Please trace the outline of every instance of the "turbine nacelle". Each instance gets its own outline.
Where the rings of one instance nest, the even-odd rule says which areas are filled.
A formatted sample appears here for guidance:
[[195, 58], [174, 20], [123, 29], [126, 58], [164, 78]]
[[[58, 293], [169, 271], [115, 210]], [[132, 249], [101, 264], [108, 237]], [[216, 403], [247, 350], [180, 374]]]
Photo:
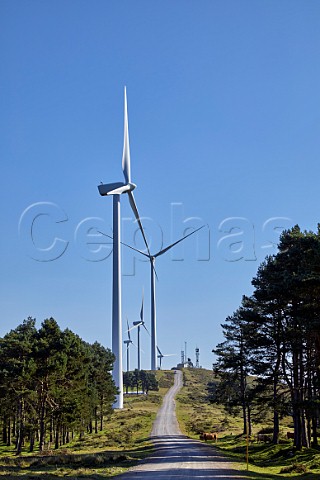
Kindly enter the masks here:
[[133, 191], [136, 187], [136, 185], [130, 182], [129, 183], [119, 182], [112, 182], [114, 183], [104, 184], [100, 184], [98, 187], [99, 192], [101, 196], [115, 195]]
[[134, 321], [133, 324], [135, 326], [140, 326], [144, 324], [144, 322], [140, 321]]

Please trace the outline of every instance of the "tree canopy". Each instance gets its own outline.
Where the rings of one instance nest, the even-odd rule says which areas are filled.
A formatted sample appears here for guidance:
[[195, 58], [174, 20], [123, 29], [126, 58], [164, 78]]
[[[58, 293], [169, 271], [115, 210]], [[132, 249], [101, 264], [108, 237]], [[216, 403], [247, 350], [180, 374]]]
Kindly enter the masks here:
[[114, 356], [111, 351], [96, 342], [92, 345], [84, 341], [69, 329], [62, 331], [54, 318], [45, 319], [37, 330], [35, 319], [28, 317], [23, 323], [0, 339], [0, 411], [3, 441], [9, 446], [13, 441], [19, 455], [24, 444], [29, 441], [29, 450], [33, 451], [36, 440], [40, 451], [49, 446], [56, 448], [69, 441], [70, 435], [82, 435], [86, 431], [93, 432], [103, 428], [103, 416], [111, 412], [115, 397], [116, 391], [110, 372], [113, 368]]
[[[231, 385], [232, 395], [227, 397], [243, 407], [244, 432], [247, 432], [247, 421], [250, 428], [250, 403], [247, 394], [247, 379], [249, 374], [255, 377], [251, 391], [251, 401], [263, 399], [264, 405], [273, 408], [273, 442], [278, 443], [279, 422], [283, 413], [290, 413], [293, 419], [294, 429], [294, 444], [297, 449], [313, 444], [317, 446], [317, 429], [319, 422], [320, 352], [320, 228], [316, 233], [308, 231], [302, 232], [298, 225], [281, 234], [277, 255], [270, 256], [261, 264], [253, 281], [254, 291], [251, 297], [243, 297], [241, 306], [222, 326], [226, 340], [212, 351], [218, 356], [214, 368], [221, 373], [221, 378], [226, 384], [233, 378]], [[221, 401], [226, 392], [221, 383]]]

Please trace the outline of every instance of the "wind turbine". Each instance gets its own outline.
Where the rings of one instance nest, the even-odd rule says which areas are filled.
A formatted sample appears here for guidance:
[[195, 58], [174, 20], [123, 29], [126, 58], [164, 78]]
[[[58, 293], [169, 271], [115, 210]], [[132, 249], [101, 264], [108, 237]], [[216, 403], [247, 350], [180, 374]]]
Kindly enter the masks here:
[[140, 334], [140, 330], [141, 326], [143, 326], [149, 335], [150, 335], [144, 321], [144, 293], [142, 297], [142, 302], [140, 314], [140, 320], [138, 321], [133, 322], [134, 328], [138, 327], [137, 328], [137, 340], [138, 360], [138, 369], [140, 372], [141, 368], [141, 351]]
[[127, 364], [127, 372], [129, 372], [130, 371], [129, 364], [130, 363], [129, 358], [129, 350], [130, 344], [133, 344], [133, 341], [131, 339], [129, 326], [128, 319], [127, 320], [127, 336], [128, 336], [127, 340], [124, 340], [124, 344], [126, 345], [127, 359], [126, 358]]
[[175, 356], [177, 354], [162, 354], [162, 353], [157, 345], [158, 356], [157, 356], [159, 360], [159, 366], [161, 371], [162, 362], [162, 358], [171, 356]]
[[129, 202], [139, 225], [147, 251], [150, 253], [133, 194], [133, 191], [136, 186], [131, 180], [130, 151], [129, 142], [128, 123], [127, 102], [126, 87], [124, 90], [124, 137], [122, 161], [122, 166], [125, 182], [117, 182], [106, 184], [99, 184], [98, 189], [101, 196], [113, 196], [113, 276], [112, 299], [112, 350], [115, 356], [113, 372], [113, 379], [118, 391], [114, 407], [121, 409], [123, 408], [123, 388], [122, 365], [122, 336], [121, 313], [121, 274], [120, 225], [120, 195], [124, 193], [128, 194]]
[[[155, 283], [155, 262], [156, 258], [162, 255], [175, 246], [198, 231], [202, 229], [206, 225], [202, 225], [202, 226], [198, 228], [190, 233], [184, 236], [175, 242], [160, 250], [156, 253], [152, 255], [148, 249], [148, 253], [147, 253], [122, 242], [121, 243], [131, 249], [143, 255], [149, 259], [151, 267], [151, 370], [156, 370], [157, 357], [156, 352], [156, 343], [157, 345], [156, 336], [156, 306]], [[112, 237], [100, 231], [97, 232], [112, 239]]]

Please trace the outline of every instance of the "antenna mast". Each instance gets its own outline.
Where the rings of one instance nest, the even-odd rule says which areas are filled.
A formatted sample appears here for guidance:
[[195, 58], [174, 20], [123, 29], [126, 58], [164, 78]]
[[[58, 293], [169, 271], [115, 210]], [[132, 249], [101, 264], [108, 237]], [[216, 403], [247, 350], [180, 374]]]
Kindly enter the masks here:
[[200, 368], [199, 361], [199, 349], [197, 346], [195, 350], [196, 358], [196, 368]]

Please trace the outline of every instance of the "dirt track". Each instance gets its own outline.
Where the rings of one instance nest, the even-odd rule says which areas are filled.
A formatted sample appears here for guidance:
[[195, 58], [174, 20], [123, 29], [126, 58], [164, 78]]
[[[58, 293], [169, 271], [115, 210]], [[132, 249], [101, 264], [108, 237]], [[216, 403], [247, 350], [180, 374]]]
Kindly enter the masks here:
[[163, 404], [158, 413], [152, 432], [152, 436], [155, 446], [155, 453], [137, 466], [133, 468], [118, 478], [122, 480], [178, 480], [197, 479], [202, 480], [211, 479], [230, 480], [232, 479], [243, 480], [247, 478], [244, 472], [237, 470], [234, 463], [229, 461], [213, 448], [197, 441], [191, 440], [181, 434], [175, 414], [175, 403], [174, 398], [176, 394], [182, 386], [182, 372], [176, 371], [174, 386], [170, 389], [164, 399]]

